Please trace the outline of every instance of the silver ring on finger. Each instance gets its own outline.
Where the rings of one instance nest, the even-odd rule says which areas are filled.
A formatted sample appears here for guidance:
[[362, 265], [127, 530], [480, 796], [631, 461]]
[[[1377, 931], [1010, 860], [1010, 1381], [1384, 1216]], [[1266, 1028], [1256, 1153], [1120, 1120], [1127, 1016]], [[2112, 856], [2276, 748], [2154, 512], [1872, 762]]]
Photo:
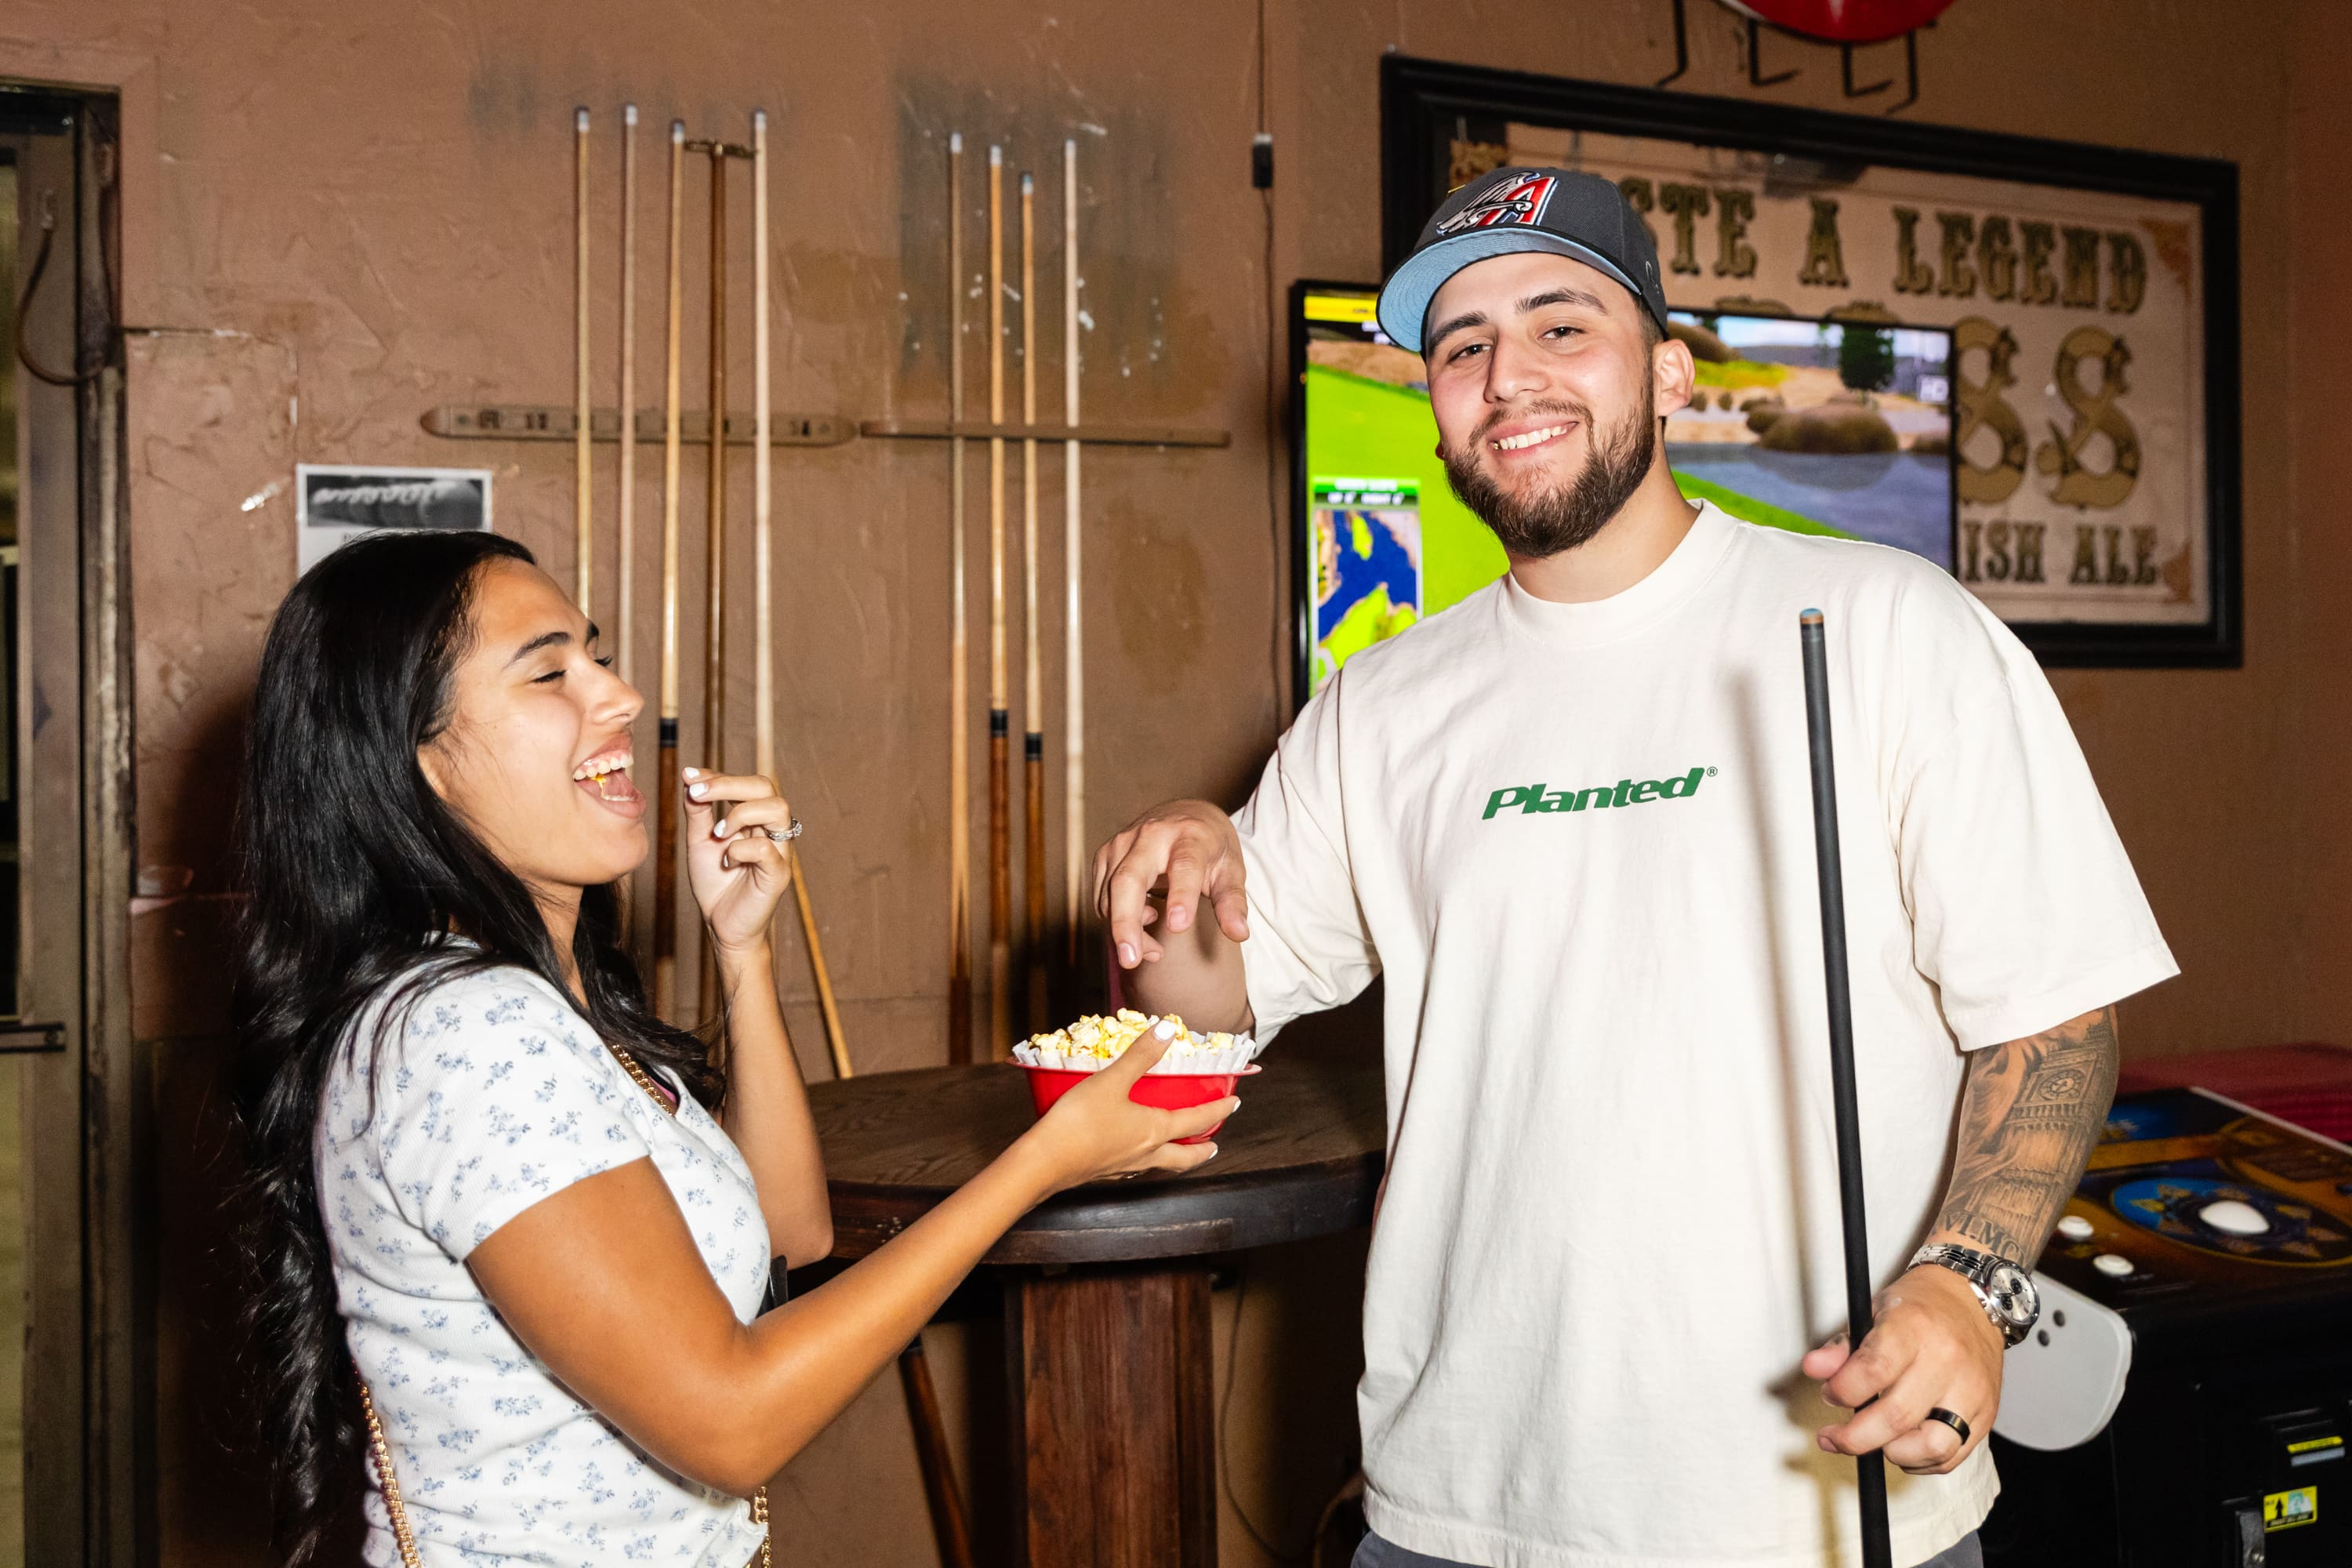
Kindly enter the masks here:
[[779, 843], [787, 842], [801, 837], [804, 830], [804, 826], [799, 817], [793, 816], [787, 827], [781, 829], [769, 826], [762, 829], [771, 840]]

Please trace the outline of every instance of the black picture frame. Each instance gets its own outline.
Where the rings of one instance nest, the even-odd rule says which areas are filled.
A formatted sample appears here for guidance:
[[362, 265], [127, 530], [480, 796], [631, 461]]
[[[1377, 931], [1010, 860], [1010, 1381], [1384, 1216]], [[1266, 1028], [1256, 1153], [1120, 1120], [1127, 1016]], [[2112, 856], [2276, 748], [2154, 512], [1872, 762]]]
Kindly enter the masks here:
[[2239, 178], [2235, 163], [1912, 121], [1544, 76], [1391, 54], [1381, 59], [1382, 266], [1390, 271], [1409, 253], [1423, 224], [1446, 191], [1449, 142], [1461, 122], [1506, 121], [1785, 154], [1839, 163], [1867, 163], [2189, 203], [2199, 211], [2202, 262], [2208, 618], [2197, 625], [2010, 622], [2045, 666], [2080, 668], [2240, 668], [2243, 662], [2241, 517]]
[[1307, 453], [1307, 402], [1308, 327], [1305, 306], [1309, 294], [1336, 292], [1377, 294], [1380, 283], [1326, 279], [1295, 279], [1287, 293], [1289, 395], [1285, 416], [1290, 459], [1289, 493], [1291, 500], [1289, 538], [1291, 617], [1291, 713], [1295, 717], [1311, 697], [1315, 608], [1315, 563], [1310, 553], [1312, 505]]

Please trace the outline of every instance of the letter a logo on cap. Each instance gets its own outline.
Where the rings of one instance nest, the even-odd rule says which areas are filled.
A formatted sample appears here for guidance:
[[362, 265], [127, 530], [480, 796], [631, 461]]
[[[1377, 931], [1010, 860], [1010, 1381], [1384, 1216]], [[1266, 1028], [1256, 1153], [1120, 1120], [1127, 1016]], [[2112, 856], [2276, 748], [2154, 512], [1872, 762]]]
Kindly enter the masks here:
[[1558, 183], [1556, 176], [1543, 173], [1503, 179], [1436, 229], [1441, 237], [1476, 228], [1538, 225]]

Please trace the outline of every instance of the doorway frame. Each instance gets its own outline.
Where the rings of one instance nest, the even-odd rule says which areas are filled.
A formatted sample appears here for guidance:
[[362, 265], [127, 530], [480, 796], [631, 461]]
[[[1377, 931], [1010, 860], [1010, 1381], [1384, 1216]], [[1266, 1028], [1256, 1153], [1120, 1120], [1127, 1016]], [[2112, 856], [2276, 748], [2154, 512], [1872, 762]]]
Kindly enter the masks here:
[[[28, 1104], [76, 1112], [26, 1116], [28, 1336], [26, 1347], [26, 1558], [32, 1563], [130, 1568], [155, 1561], [154, 1327], [147, 1069], [131, 1027], [130, 895], [134, 886], [131, 678], [123, 325], [152, 281], [144, 257], [124, 237], [149, 233], [146, 171], [154, 167], [152, 61], [0, 43], [0, 79], [21, 101], [59, 105], [74, 123], [62, 142], [68, 167], [42, 171], [68, 187], [58, 204], [58, 237], [72, 239], [42, 291], [71, 286], [73, 310], [67, 339], [43, 344], [47, 358], [98, 370], [85, 384], [37, 399], [27, 387], [25, 464], [71, 473], [71, 501], [41, 518], [52, 557], [42, 584], [19, 576], [27, 598], [45, 586], [71, 606], [72, 626], [35, 630], [26, 646], [37, 658], [73, 661], [74, 763], [68, 789], [79, 841], [71, 867], [47, 875], [79, 910], [66, 946], [74, 973], [52, 974], [35, 1000], [43, 1019], [62, 1025], [64, 1050], [26, 1057], [24, 1093]], [[36, 509], [67, 487], [47, 480], [25, 491]]]

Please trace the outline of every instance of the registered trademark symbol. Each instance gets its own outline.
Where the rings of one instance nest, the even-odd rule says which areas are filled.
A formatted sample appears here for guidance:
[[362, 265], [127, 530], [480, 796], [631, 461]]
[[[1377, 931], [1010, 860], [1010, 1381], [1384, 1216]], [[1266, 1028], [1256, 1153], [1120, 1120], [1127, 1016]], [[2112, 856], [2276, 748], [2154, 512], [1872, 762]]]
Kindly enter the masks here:
[[1718, 769], [1715, 767], [1708, 767], [1706, 770], [1707, 776], [1717, 776]]

